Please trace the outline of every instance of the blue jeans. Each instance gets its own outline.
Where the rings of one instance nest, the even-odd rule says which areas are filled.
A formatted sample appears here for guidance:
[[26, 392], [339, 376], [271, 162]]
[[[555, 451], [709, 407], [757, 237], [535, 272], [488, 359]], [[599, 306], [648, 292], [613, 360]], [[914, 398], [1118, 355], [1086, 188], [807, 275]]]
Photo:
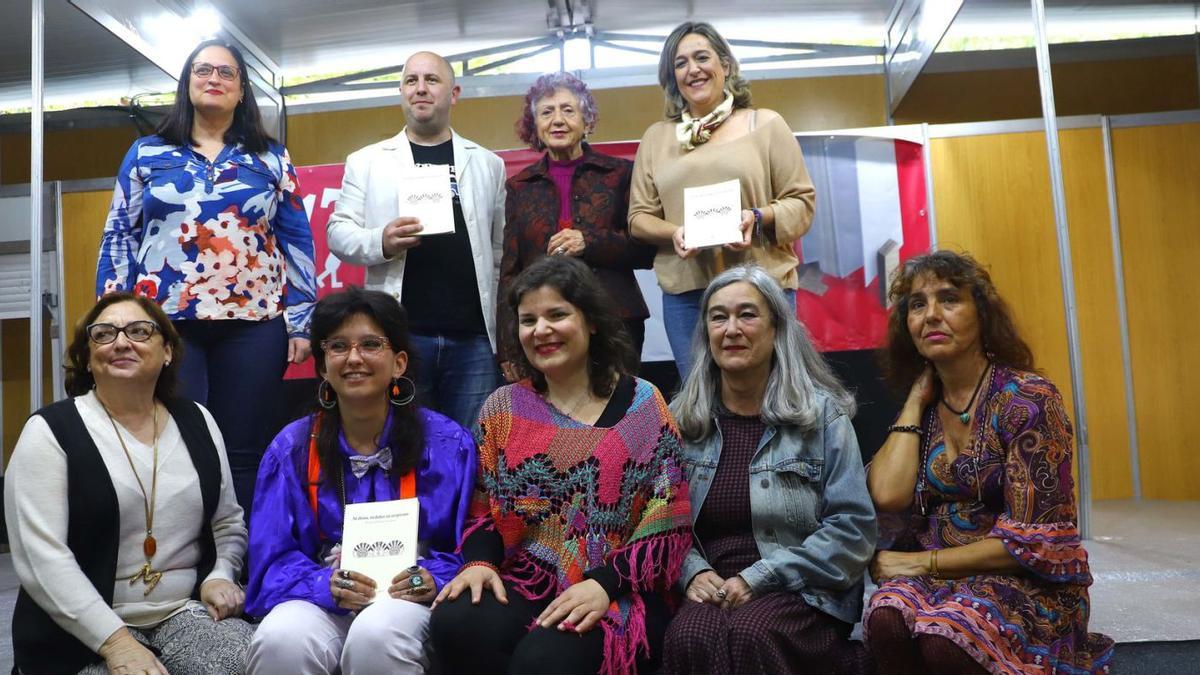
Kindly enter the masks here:
[[426, 335], [412, 333], [411, 338], [418, 358], [415, 381], [423, 404], [444, 414], [468, 429], [472, 429], [484, 400], [503, 382], [487, 335], [438, 334]]
[[[679, 372], [681, 385], [685, 382], [694, 363], [693, 354], [693, 341], [701, 313], [700, 303], [705, 290], [701, 289], [677, 294], [662, 292], [662, 308], [665, 331]], [[793, 312], [795, 311], [796, 293], [795, 289], [783, 289]]]
[[282, 379], [286, 366], [288, 342], [284, 319], [280, 317], [267, 321], [229, 320], [184, 320], [172, 322], [183, 340], [184, 353], [179, 372], [178, 394], [204, 405], [212, 414], [223, 436], [236, 495], [248, 522], [259, 464], [267, 445], [279, 429], [279, 416], [282, 397]]
[[663, 292], [662, 297], [663, 322], [667, 337], [680, 377], [681, 387], [691, 369], [693, 363], [692, 354], [693, 341], [700, 314], [700, 303], [704, 290], [700, 289], [677, 294]]

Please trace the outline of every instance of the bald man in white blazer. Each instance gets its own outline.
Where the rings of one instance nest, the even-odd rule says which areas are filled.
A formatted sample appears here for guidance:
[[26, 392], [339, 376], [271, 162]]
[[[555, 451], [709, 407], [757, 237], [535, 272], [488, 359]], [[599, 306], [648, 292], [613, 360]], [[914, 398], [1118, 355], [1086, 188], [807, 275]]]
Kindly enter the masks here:
[[[450, 125], [451, 111], [461, 92], [449, 63], [436, 53], [420, 52], [407, 59], [401, 80], [401, 104], [407, 124], [396, 136], [358, 150], [347, 158], [341, 196], [326, 229], [328, 248], [343, 261], [367, 267], [366, 287], [390, 293], [407, 308], [417, 356], [417, 384], [425, 403], [470, 428], [484, 399], [501, 383], [495, 355], [497, 290], [505, 220], [505, 167], [499, 156], [454, 132]], [[416, 165], [448, 164], [454, 196], [455, 233], [421, 236], [422, 224], [400, 211], [399, 188], [402, 177]]]

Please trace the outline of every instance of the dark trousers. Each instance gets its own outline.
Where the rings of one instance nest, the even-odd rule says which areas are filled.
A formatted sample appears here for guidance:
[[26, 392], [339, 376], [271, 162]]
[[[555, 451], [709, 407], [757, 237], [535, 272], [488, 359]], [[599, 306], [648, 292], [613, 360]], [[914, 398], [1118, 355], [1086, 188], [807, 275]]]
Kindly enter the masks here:
[[248, 522], [259, 463], [268, 444], [281, 427], [279, 416], [282, 397], [282, 379], [286, 366], [288, 342], [284, 320], [280, 317], [269, 321], [223, 320], [184, 320], [172, 322], [183, 339], [184, 353], [179, 370], [179, 394], [205, 406], [212, 414], [223, 436], [236, 495]]
[[640, 364], [645, 335], [645, 319], [630, 319], [622, 321], [630, 337], [634, 348], [634, 352]]
[[[479, 605], [471, 605], [469, 590], [456, 600], [440, 603], [431, 615], [430, 636], [445, 675], [463, 675], [481, 673], [507, 673], [518, 674], [541, 673], [595, 675], [603, 665], [604, 635], [600, 625], [583, 634], [539, 627], [528, 629], [533, 621], [549, 603], [550, 599], [531, 601], [507, 587], [508, 605], [500, 604], [490, 591], [484, 590]], [[660, 657], [662, 641], [669, 615], [665, 604], [658, 596], [643, 596], [646, 607], [646, 626], [651, 658], [645, 661], [639, 660], [639, 668], [655, 668]]]

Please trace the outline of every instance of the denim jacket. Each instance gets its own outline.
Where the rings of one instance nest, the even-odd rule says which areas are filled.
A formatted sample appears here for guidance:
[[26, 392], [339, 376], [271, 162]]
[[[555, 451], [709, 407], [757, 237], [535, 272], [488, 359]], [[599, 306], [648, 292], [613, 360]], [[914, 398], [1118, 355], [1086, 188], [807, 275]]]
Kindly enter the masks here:
[[[865, 482], [865, 472], [853, 427], [846, 412], [825, 394], [819, 392], [815, 403], [822, 412], [823, 428], [805, 431], [794, 426], [766, 427], [749, 467], [752, 532], [761, 558], [739, 574], [757, 596], [776, 591], [799, 593], [809, 605], [852, 625], [862, 618], [863, 574], [874, 552], [877, 535], [875, 512]], [[723, 443], [720, 429], [714, 419], [714, 432], [705, 440], [684, 443], [684, 459], [690, 491], [693, 525], [706, 497], [719, 462]], [[706, 559], [699, 541], [695, 539], [684, 563], [680, 583], [685, 587], [696, 574], [712, 568]]]

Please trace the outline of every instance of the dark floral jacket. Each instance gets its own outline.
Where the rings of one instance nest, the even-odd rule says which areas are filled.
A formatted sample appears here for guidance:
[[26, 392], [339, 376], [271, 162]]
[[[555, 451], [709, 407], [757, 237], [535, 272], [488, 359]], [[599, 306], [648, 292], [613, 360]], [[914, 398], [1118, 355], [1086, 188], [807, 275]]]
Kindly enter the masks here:
[[[582, 260], [589, 265], [612, 296], [623, 320], [646, 319], [649, 313], [633, 273], [634, 268], [649, 269], [658, 248], [640, 243], [630, 237], [627, 217], [633, 162], [598, 152], [585, 143], [583, 160], [576, 169], [572, 183], [572, 227], [582, 232], [585, 244]], [[508, 287], [520, 272], [546, 253], [549, 238], [558, 230], [560, 202], [557, 188], [548, 171], [548, 157], [544, 155], [541, 160], [527, 167], [507, 181], [506, 223], [499, 281], [499, 298], [504, 298]]]

